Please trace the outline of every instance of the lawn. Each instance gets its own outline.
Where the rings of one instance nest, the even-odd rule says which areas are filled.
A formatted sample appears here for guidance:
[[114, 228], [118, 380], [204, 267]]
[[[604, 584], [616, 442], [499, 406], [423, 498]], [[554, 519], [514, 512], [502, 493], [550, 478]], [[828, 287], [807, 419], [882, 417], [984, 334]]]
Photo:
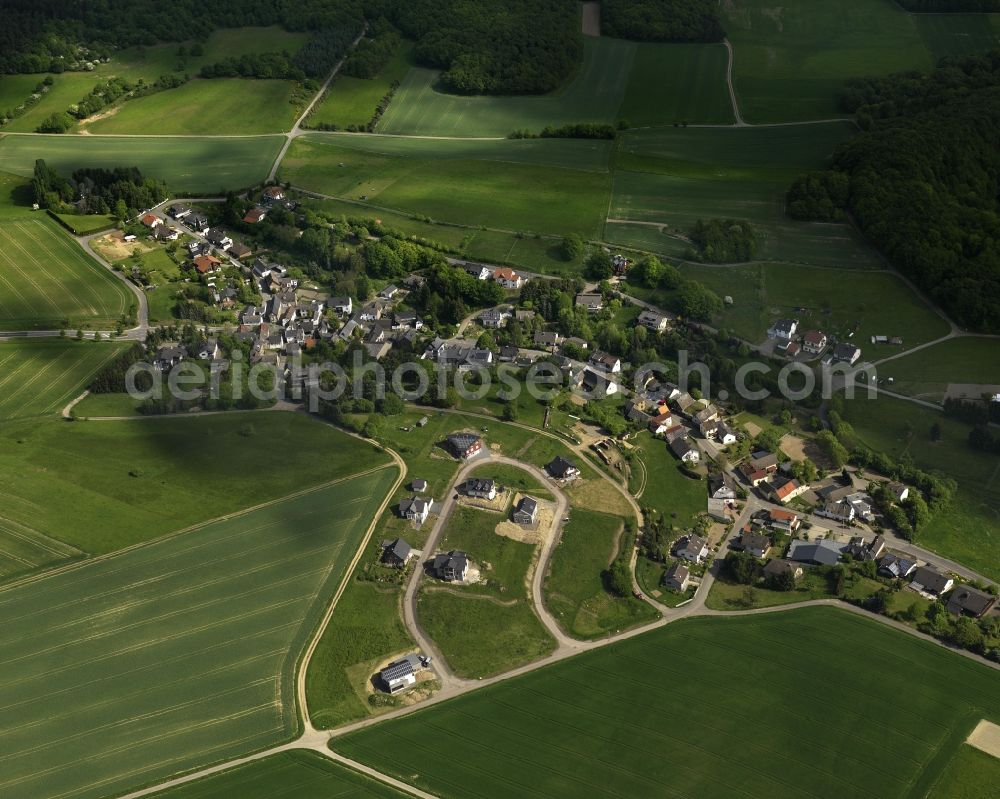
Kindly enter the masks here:
[[519, 467], [501, 463], [491, 463], [487, 462], [471, 471], [469, 477], [488, 478], [495, 480], [499, 486], [514, 491], [526, 492], [533, 495], [543, 493], [543, 498], [548, 499], [552, 496], [548, 486], [541, 485], [535, 477]]
[[646, 482], [643, 492], [637, 500], [642, 506], [663, 515], [668, 523], [680, 527], [690, 526], [698, 515], [705, 512], [707, 505], [707, 490], [705, 482], [685, 476], [677, 467], [678, 461], [668, 449], [665, 441], [655, 438], [647, 432], [642, 432], [634, 442], [637, 447], [635, 457], [641, 459], [645, 466]]
[[116, 277], [86, 254], [52, 219], [39, 215], [30, 218], [0, 219], [0, 330], [75, 328], [81, 326], [107, 330], [133, 311], [136, 301], [131, 291]]
[[[0, 478], [4, 486], [2, 515], [93, 554], [111, 552], [312, 486], [349, 475], [360, 467], [374, 468], [388, 461], [369, 446], [297, 413], [257, 412], [190, 418], [168, 418], [115, 422], [67, 422], [60, 420], [35, 420], [6, 424], [0, 431]], [[284, 448], [283, 469], [270, 469], [278, 445]]]
[[278, 177], [304, 189], [353, 200], [365, 198], [374, 212], [384, 208], [467, 225], [563, 235], [575, 232], [590, 238], [597, 235], [604, 217], [611, 180], [606, 169], [608, 142], [537, 140], [459, 143], [420, 139], [398, 139], [360, 135], [312, 134], [295, 140], [282, 164]]
[[366, 127], [372, 118], [381, 100], [391, 89], [393, 83], [403, 80], [410, 68], [411, 62], [412, 45], [404, 42], [376, 78], [365, 79], [344, 75], [338, 76], [322, 100], [309, 117], [307, 127], [316, 127], [320, 125], [333, 125], [340, 129], [350, 126]]
[[[895, 359], [879, 367], [879, 376], [883, 378], [893, 377], [894, 382], [890, 390], [933, 401], [943, 401], [950, 384], [969, 384], [1000, 385], [1000, 349], [996, 340], [986, 338], [964, 337], [950, 339], [918, 352]], [[982, 392], [963, 389], [961, 393], [978, 400]]]
[[890, 0], [842, 0], [836, 3], [817, 3], [812, 0], [790, 0], [777, 6], [769, 0], [735, 0], [722, 6], [721, 20], [735, 49], [733, 77], [742, 115], [751, 123], [799, 121], [845, 116], [837, 101], [846, 78], [886, 74], [913, 69], [927, 69], [934, 63], [915, 15], [908, 14]]
[[214, 193], [230, 189], [239, 189], [263, 181], [282, 145], [283, 139], [278, 136], [234, 138], [170, 138], [150, 136], [130, 138], [90, 137], [69, 135], [40, 137], [0, 136], [0, 170], [27, 177], [32, 175], [36, 159], [43, 159], [51, 167], [66, 175], [78, 168], [111, 168], [124, 165], [138, 167], [144, 174], [165, 181], [173, 191], [191, 194]]
[[[939, 471], [958, 480], [959, 488], [950, 506], [936, 513], [929, 524], [917, 533], [916, 543], [956, 560], [993, 580], [1000, 580], [1000, 472], [995, 456], [971, 450], [967, 442], [970, 427], [930, 409], [882, 395], [877, 400], [868, 400], [864, 392], [858, 391], [858, 398], [844, 403], [844, 417], [853, 427], [860, 439], [872, 449], [885, 452], [896, 458], [909, 458], [920, 468]], [[941, 441], [931, 441], [930, 428], [936, 423], [941, 426]]]
[[[164, 75], [197, 75], [203, 65], [247, 54], [285, 50], [296, 52], [308, 37], [307, 33], [290, 33], [276, 26], [222, 29], [211, 32], [203, 45], [204, 55], [178, 57], [178, 43], [130, 48], [116, 53], [108, 64], [98, 64], [95, 70], [87, 72], [66, 72], [52, 76], [53, 84], [41, 100], [23, 115], [4, 128], [8, 131], [31, 132], [47, 117], [54, 112], [64, 111], [81, 100], [100, 82], [118, 76], [134, 81], [141, 79], [149, 83]], [[141, 132], [162, 133], [161, 124], [172, 124], [167, 117], [150, 120], [156, 124]], [[19, 76], [2, 76], [0, 80], [0, 94], [8, 93], [6, 86]], [[243, 102], [256, 103], [250, 86], [242, 95]], [[171, 106], [170, 113], [186, 113], [185, 109]], [[144, 103], [153, 97], [148, 97], [124, 103]], [[36, 75], [32, 86], [43, 79], [44, 75]], [[191, 109], [210, 114], [212, 109]], [[184, 46], [189, 49], [193, 42], [188, 42]], [[169, 91], [156, 96], [169, 95]], [[231, 124], [226, 132], [232, 132]], [[269, 110], [261, 107], [262, 112]]]
[[78, 395], [97, 372], [124, 349], [124, 345], [97, 343], [92, 341], [26, 340], [13, 342], [0, 342], [0, 419], [8, 419], [55, 415], [72, 399]]
[[94, 134], [181, 134], [185, 135], [240, 134], [262, 134], [289, 131], [299, 112], [292, 100], [294, 84], [290, 81], [229, 78], [225, 79], [194, 79], [177, 88], [159, 92], [126, 102], [117, 111], [86, 125], [86, 130]]
[[[658, 236], [656, 228], [640, 230], [638, 225], [608, 224], [605, 235], [620, 245], [652, 249], [669, 255], [683, 253], [686, 248], [662, 234], [685, 235], [699, 218], [743, 218], [754, 224], [762, 238], [757, 255], [759, 259], [832, 266], [882, 266], [876, 254], [849, 225], [795, 222], [784, 213], [785, 194], [793, 179], [803, 171], [822, 168], [835, 146], [849, 136], [853, 129], [848, 123], [838, 122], [821, 125], [753, 128], [667, 128], [628, 132], [622, 139], [615, 157], [610, 219], [665, 225]], [[651, 235], [659, 247], [649, 247]]]
[[595, 638], [655, 619], [658, 615], [651, 606], [632, 597], [619, 597], [608, 591], [605, 580], [607, 569], [618, 553], [623, 526], [621, 517], [575, 508], [570, 512], [570, 520], [563, 528], [561, 539], [552, 556], [549, 574], [545, 583], [545, 598], [550, 611], [568, 633], [579, 638]]
[[205, 777], [175, 788], [152, 794], [157, 799], [257, 799], [364, 799], [396, 799], [406, 796], [397, 790], [340, 765], [314, 752], [303, 750], [292, 750], [245, 764], [216, 775]]
[[457, 550], [466, 552], [471, 560], [480, 570], [482, 582], [460, 588], [462, 593], [473, 593], [493, 596], [504, 601], [529, 601], [526, 579], [534, 557], [535, 545], [518, 541], [496, 533], [496, 528], [499, 523], [507, 520], [507, 515], [458, 505], [453, 511], [446, 524], [437, 548], [441, 551]]
[[838, 271], [833, 269], [786, 264], [768, 263], [736, 267], [688, 266], [683, 271], [722, 296], [732, 296], [733, 303], [725, 307], [716, 324], [751, 342], [763, 342], [770, 325], [779, 318], [798, 318], [800, 330], [818, 329], [842, 339], [851, 335], [862, 350], [864, 360], [876, 360], [899, 352], [899, 346], [871, 344], [871, 336], [901, 336], [907, 348], [933, 340], [948, 333], [948, 324], [895, 274], [887, 271], [863, 270]]
[[60, 221], [71, 229], [74, 234], [79, 236], [88, 235], [118, 226], [118, 221], [116, 217], [109, 215], [92, 214], [88, 215], [74, 214], [54, 214]]
[[371, 514], [396, 475], [388, 468], [304, 495], [0, 592], [3, 618], [0, 702], [12, 713], [0, 729], [4, 761], [0, 792], [9, 798], [67, 795], [83, 798], [116, 795], [194, 767], [242, 755], [292, 737], [298, 726], [294, 688], [295, 665], [370, 523]]
[[[753, 617], [685, 620], [390, 722], [333, 740], [333, 749], [445, 797], [464, 797], [473, 783], [479, 797], [612, 797], [849, 796], [891, 797], [922, 796], [980, 718], [1000, 719], [1000, 686], [992, 670], [871, 620], [831, 608], [810, 608]], [[753, 675], [755, 690], [707, 690], [731, 685], [734, 675]], [[836, 686], [837, 701], [817, 702], [808, 686]]]
[[418, 599], [418, 616], [421, 626], [439, 648], [451, 669], [459, 676], [472, 679], [492, 676], [534, 661], [550, 653], [555, 647], [555, 642], [539, 621], [529, 601], [523, 598], [500, 604], [491, 596], [452, 593], [451, 589], [422, 591]]

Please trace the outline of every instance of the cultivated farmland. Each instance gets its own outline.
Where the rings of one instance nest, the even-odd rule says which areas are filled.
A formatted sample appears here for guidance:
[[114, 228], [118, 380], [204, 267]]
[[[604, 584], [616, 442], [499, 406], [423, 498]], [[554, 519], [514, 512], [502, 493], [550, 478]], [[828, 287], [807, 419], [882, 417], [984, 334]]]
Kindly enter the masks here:
[[0, 728], [4, 762], [0, 792], [12, 799], [46, 796], [104, 797], [194, 766], [233, 757], [289, 737], [297, 727], [293, 679], [297, 656], [308, 639], [369, 524], [373, 510], [395, 478], [395, 470], [386, 468], [311, 493], [0, 593], [0, 605], [5, 619], [0, 660], [0, 702], [8, 711]]
[[[148, 418], [135, 421], [70, 423], [59, 420], [22, 420], [0, 426], [0, 482], [4, 486], [2, 515], [93, 554], [108, 553], [193, 525], [353, 473], [362, 460], [369, 468], [385, 464], [388, 457], [334, 429], [297, 413], [259, 412], [200, 417]], [[276, 441], [288, 448], [282, 469], [269, 469], [265, 479], [248, 478], [248, 465], [272, 463]]]
[[85, 554], [74, 547], [54, 539], [28, 527], [0, 516], [0, 582], [23, 575], [53, 564], [81, 557]]
[[344, 75], [338, 76], [321, 102], [310, 115], [307, 126], [332, 125], [343, 128], [350, 126], [365, 127], [373, 117], [379, 102], [391, 89], [394, 82], [401, 81], [410, 69], [412, 45], [402, 44], [376, 78], [365, 79]]
[[77, 342], [27, 339], [15, 342], [0, 342], [0, 419], [6, 419], [57, 414], [67, 402], [77, 396], [92, 376], [125, 348], [120, 344], [99, 344], [91, 341]]
[[997, 47], [1000, 42], [1000, 14], [918, 14], [913, 17], [922, 38], [934, 61], [946, 56], [963, 56], [981, 54]]
[[135, 303], [134, 295], [121, 281], [93, 260], [73, 241], [58, 229], [54, 222], [41, 215], [0, 221], [0, 330], [54, 329], [84, 325], [107, 329], [133, 310]]
[[[335, 750], [401, 777], [443, 797], [466, 797], [471, 784], [479, 797], [621, 797], [729, 797], [734, 795], [903, 797], [924, 794], [981, 717], [1000, 718], [1000, 686], [992, 670], [872, 621], [832, 608], [812, 608], [753, 617], [683, 621], [415, 714], [333, 740]], [[817, 702], [806, 686], [836, 686], [837, 701]], [[736, 687], [733, 675], [752, 675], [754, 691]]]
[[279, 177], [305, 189], [355, 200], [366, 199], [374, 210], [382, 207], [476, 227], [481, 225], [512, 230], [562, 234], [576, 232], [589, 237], [596, 236], [606, 211], [611, 177], [606, 170], [609, 142], [538, 140], [457, 143], [426, 140], [328, 134], [313, 134], [296, 140], [282, 164]]
[[[662, 226], [671, 234], [686, 233], [698, 218], [738, 218], [754, 223], [764, 237], [758, 258], [823, 265], [879, 266], [877, 256], [848, 225], [797, 223], [784, 214], [785, 193], [793, 178], [803, 171], [822, 168], [835, 146], [849, 136], [853, 129], [847, 123], [761, 128], [670, 128], [626, 133], [616, 155], [610, 218]], [[611, 233], [616, 225], [608, 224], [609, 236], [626, 246], [638, 226], [631, 225]], [[649, 231], [640, 232], [635, 246], [649, 244]], [[676, 251], [671, 244], [666, 254]]]
[[[964, 396], [977, 400], [987, 391], [986, 386], [1000, 386], [1000, 348], [996, 339], [969, 337], [963, 337], [943, 341], [923, 350], [893, 360], [880, 367], [879, 373], [882, 378], [892, 377], [895, 383], [890, 387], [893, 391], [933, 401], [943, 401], [945, 396]], [[980, 385], [985, 387], [977, 390], [972, 387]]]
[[281, 753], [169, 790], [153, 794], [158, 799], [282, 799], [396, 799], [404, 794], [333, 762], [314, 752], [298, 750]]
[[265, 178], [282, 145], [282, 137], [266, 136], [238, 138], [172, 138], [151, 136], [125, 138], [89, 136], [30, 136], [0, 135], [0, 170], [27, 177], [32, 176], [35, 160], [41, 158], [52, 168], [65, 175], [78, 168], [91, 167], [137, 166], [146, 175], [164, 180], [174, 191], [194, 193], [212, 193], [220, 190], [244, 188]]

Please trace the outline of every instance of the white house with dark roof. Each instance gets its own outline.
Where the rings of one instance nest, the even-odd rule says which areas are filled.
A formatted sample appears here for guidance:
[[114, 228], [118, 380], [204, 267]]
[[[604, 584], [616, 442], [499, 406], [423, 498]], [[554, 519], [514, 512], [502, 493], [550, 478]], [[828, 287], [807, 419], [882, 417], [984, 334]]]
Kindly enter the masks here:
[[709, 553], [707, 541], [704, 537], [693, 534], [688, 534], [678, 539], [674, 544], [672, 551], [673, 555], [689, 562], [696, 563], [700, 563]]
[[494, 480], [486, 478], [473, 478], [466, 479], [465, 488], [465, 492], [468, 496], [492, 501], [497, 495], [497, 486]]
[[781, 341], [790, 341], [796, 332], [798, 327], [798, 320], [788, 319], [779, 319], [768, 329], [767, 334], [769, 338]]
[[518, 524], [525, 525], [533, 525], [537, 519], [538, 505], [536, 500], [528, 496], [523, 496], [512, 514], [512, 521]]

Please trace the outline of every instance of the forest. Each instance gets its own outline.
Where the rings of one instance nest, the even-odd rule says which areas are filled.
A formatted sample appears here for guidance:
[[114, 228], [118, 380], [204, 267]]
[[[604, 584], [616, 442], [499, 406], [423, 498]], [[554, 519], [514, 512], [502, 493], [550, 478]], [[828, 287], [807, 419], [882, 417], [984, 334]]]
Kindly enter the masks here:
[[74, 211], [85, 214], [113, 214], [123, 220], [135, 215], [140, 209], [152, 207], [168, 194], [165, 184], [152, 178], [144, 177], [136, 167], [121, 167], [113, 169], [79, 169], [74, 171], [68, 179], [48, 167], [44, 160], [38, 159], [35, 164], [32, 186], [34, 200], [40, 207], [57, 211]]
[[849, 212], [869, 239], [897, 268], [921, 287], [965, 329], [1000, 333], [1000, 223], [997, 188], [1000, 174], [1000, 51], [985, 56], [942, 60], [938, 68], [927, 74], [909, 72], [883, 78], [855, 79], [847, 85], [843, 99], [845, 109], [854, 113], [862, 132], [835, 150], [829, 172], [800, 175], [788, 192], [789, 213], [794, 217], [827, 222]]
[[713, 0], [604, 0], [601, 4], [601, 25], [603, 35], [640, 41], [687, 42], [719, 42], [724, 38], [725, 32], [716, 14], [718, 4]]

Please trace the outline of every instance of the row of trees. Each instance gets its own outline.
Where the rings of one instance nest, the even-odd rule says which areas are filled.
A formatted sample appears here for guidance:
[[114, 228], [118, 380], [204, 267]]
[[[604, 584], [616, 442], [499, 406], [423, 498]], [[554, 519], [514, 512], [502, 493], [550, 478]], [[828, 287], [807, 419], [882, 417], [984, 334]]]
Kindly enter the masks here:
[[366, 38], [362, 39], [345, 61], [339, 74], [365, 79], [370, 79], [379, 75], [400, 45], [401, 38], [396, 30], [383, 20]]
[[805, 175], [796, 180], [788, 194], [789, 212], [797, 218], [828, 221], [851, 214], [868, 237], [897, 267], [933, 297], [963, 327], [983, 331], [1000, 332], [1000, 203], [996, 189], [1000, 179], [1000, 153], [995, 132], [1000, 128], [1000, 50], [984, 56], [943, 60], [931, 74], [903, 73], [884, 78], [856, 79], [847, 84], [843, 100], [845, 108], [854, 113], [863, 133], [836, 149], [830, 171]]
[[235, 77], [265, 79], [288, 79], [301, 81], [305, 79], [305, 72], [293, 63], [292, 56], [286, 51], [246, 54], [239, 57], [231, 57], [215, 63], [204, 65], [200, 71], [201, 78], [220, 78]]
[[699, 219], [689, 232], [689, 237], [696, 248], [695, 259], [711, 263], [725, 263], [744, 262], [752, 260], [757, 252], [758, 238], [756, 230], [748, 221], [729, 219], [710, 219], [706, 221]]
[[607, 36], [644, 41], [718, 42], [724, 38], [725, 32], [717, 15], [718, 4], [713, 0], [604, 0], [601, 4], [601, 19], [602, 33]]
[[83, 214], [113, 214], [123, 220], [143, 209], [151, 207], [168, 195], [165, 183], [143, 176], [136, 167], [121, 167], [112, 169], [86, 168], [75, 170], [68, 179], [49, 167], [44, 160], [38, 159], [35, 164], [32, 182], [34, 200], [40, 207], [57, 211], [71, 208]]

